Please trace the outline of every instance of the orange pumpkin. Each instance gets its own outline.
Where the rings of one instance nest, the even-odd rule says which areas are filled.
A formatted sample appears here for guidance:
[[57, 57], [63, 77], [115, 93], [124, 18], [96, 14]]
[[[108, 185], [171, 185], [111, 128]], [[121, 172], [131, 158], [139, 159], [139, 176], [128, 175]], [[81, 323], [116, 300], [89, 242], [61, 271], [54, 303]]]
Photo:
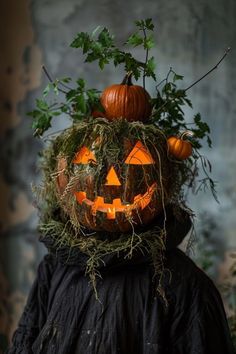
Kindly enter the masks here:
[[[73, 224], [77, 224], [92, 230], [105, 230], [110, 232], [125, 231], [131, 230], [133, 226], [146, 225], [160, 213], [169, 196], [169, 187], [170, 164], [166, 152], [166, 140], [162, 134], [156, 135], [146, 133], [146, 142], [137, 139], [121, 124], [117, 128], [112, 140], [107, 144], [107, 133], [102, 136], [98, 134], [99, 123], [94, 122], [92, 127], [84, 136], [82, 141], [78, 140], [78, 145], [74, 145], [72, 161], [67, 160], [66, 156], [59, 155], [57, 166], [55, 166], [56, 184], [57, 193], [60, 204], [65, 213], [73, 218]], [[111, 128], [110, 121], [102, 123], [107, 127], [105, 131], [109, 132]], [[152, 144], [153, 138], [157, 144], [154, 149]], [[114, 156], [113, 150], [116, 150], [118, 155]], [[126, 122], [126, 128], [131, 123]]]
[[192, 146], [190, 142], [186, 140], [184, 140], [184, 137], [188, 135], [192, 137], [193, 133], [189, 131], [185, 131], [187, 132], [182, 133], [180, 137], [173, 136], [169, 138], [168, 139], [168, 143], [169, 153], [171, 154], [178, 159], [181, 160], [187, 159], [192, 153]]
[[146, 90], [142, 87], [138, 85], [132, 85], [131, 79], [132, 73], [128, 73], [125, 77], [121, 84], [115, 84], [106, 88], [103, 92], [101, 96], [101, 103], [105, 110], [105, 115], [108, 120], [113, 120], [119, 118], [125, 118], [129, 121], [147, 121], [151, 113], [151, 109], [150, 96]]

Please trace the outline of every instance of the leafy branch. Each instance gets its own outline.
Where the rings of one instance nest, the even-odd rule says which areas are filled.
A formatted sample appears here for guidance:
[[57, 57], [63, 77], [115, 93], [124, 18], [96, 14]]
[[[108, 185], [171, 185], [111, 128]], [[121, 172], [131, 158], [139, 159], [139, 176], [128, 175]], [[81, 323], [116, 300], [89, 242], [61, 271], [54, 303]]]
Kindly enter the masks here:
[[[122, 51], [115, 45], [114, 36], [110, 33], [108, 29], [104, 27], [98, 34], [99, 26], [91, 35], [85, 32], [79, 32], [71, 44], [71, 47], [76, 48], [81, 48], [83, 53], [85, 56], [85, 62], [90, 62], [97, 61], [101, 70], [103, 70], [106, 65], [112, 63], [115, 67], [123, 63], [126, 72], [132, 72], [135, 79], [137, 80], [143, 72], [144, 83], [145, 85], [145, 77], [151, 77], [156, 81], [155, 70], [155, 64], [154, 57], [149, 58], [149, 51], [154, 45], [153, 34], [154, 26], [151, 19], [145, 19], [147, 20], [136, 21], [135, 24], [137, 28], [137, 31], [129, 37], [125, 43], [133, 47], [142, 46], [146, 52], [145, 61], [142, 62], [134, 58], [130, 52]], [[142, 35], [139, 34], [141, 30]]]
[[[184, 118], [184, 113], [182, 107], [188, 106], [192, 109], [192, 104], [187, 95], [187, 91], [202, 80], [218, 67], [228, 54], [231, 48], [228, 48], [215, 66], [185, 89], [178, 89], [175, 82], [179, 80], [183, 80], [183, 76], [176, 74], [171, 67], [165, 79], [160, 82], [156, 87], [157, 95], [155, 99], [153, 99], [153, 109], [152, 120], [157, 123], [160, 127], [166, 131], [167, 135], [177, 134], [182, 129], [184, 130], [188, 128]], [[199, 113], [194, 116], [194, 120], [192, 124], [192, 130], [194, 134], [194, 138], [191, 140], [196, 150], [201, 148], [200, 140], [206, 137], [209, 148], [212, 144], [209, 134], [210, 134], [210, 129], [207, 123], [203, 122]], [[168, 80], [172, 74], [172, 81]]]
[[47, 130], [51, 127], [51, 124], [52, 118], [61, 115], [61, 111], [59, 110], [55, 110], [55, 104], [50, 105], [44, 100], [40, 99], [36, 99], [36, 109], [28, 113], [28, 117], [29, 116], [33, 118], [32, 128], [34, 129], [34, 136], [40, 136]]
[[[147, 20], [136, 21], [135, 23], [139, 30], [129, 37], [126, 43], [131, 45], [134, 47], [139, 46], [137, 45], [142, 45], [145, 51], [145, 61], [143, 67], [143, 86], [145, 89], [145, 80], [146, 76], [151, 76], [156, 82], [156, 77], [154, 72], [156, 66], [154, 57], [149, 58], [149, 53], [150, 49], [154, 47], [155, 44], [152, 31], [154, 30], [154, 26], [151, 19], [145, 19]], [[143, 36], [140, 35], [140, 31], [142, 32]]]
[[[153, 33], [154, 26], [151, 19], [147, 19], [135, 22], [137, 31], [129, 37], [125, 44], [135, 47], [141, 45], [145, 49], [146, 53], [144, 62], [140, 62], [133, 57], [131, 53], [123, 51], [116, 47], [114, 41], [114, 37], [107, 28], [100, 29], [99, 27], [94, 30], [91, 35], [85, 32], [79, 33], [70, 46], [77, 48], [81, 48], [85, 57], [85, 62], [89, 62], [98, 61], [101, 71], [105, 65], [111, 62], [116, 66], [124, 63], [125, 70], [131, 72], [137, 80], [143, 72], [143, 81], [145, 86], [145, 77], [153, 77], [154, 81], [156, 78], [154, 71], [155, 67], [154, 57], [149, 58], [149, 50], [154, 46]], [[76, 87], [72, 88], [67, 85], [72, 82], [71, 78], [65, 78], [53, 80], [44, 65], [42, 68], [49, 81], [43, 92], [43, 99], [36, 100], [36, 108], [27, 115], [33, 117], [33, 126], [35, 136], [40, 136], [51, 127], [51, 123], [53, 118], [62, 114], [67, 114], [74, 122], [92, 115], [93, 110], [98, 110], [100, 113], [104, 111], [100, 103], [100, 92], [96, 89], [86, 89], [84, 80], [80, 78], [76, 81]], [[52, 92], [57, 98], [57, 102], [59, 97], [63, 96], [63, 102], [48, 104], [46, 98]]]
[[[73, 122], [75, 122], [91, 115], [93, 111], [97, 109], [101, 112], [103, 111], [100, 102], [100, 91], [93, 89], [86, 89], [84, 80], [80, 78], [81, 79], [76, 80], [76, 85], [74, 88], [70, 88], [67, 84], [71, 82], [71, 78], [56, 79], [54, 82], [44, 66], [43, 69], [50, 81], [43, 92], [44, 99], [36, 99], [36, 108], [27, 114], [34, 119], [32, 126], [34, 130], [34, 136], [40, 136], [51, 127], [52, 119], [63, 114], [67, 114]], [[63, 95], [63, 103], [55, 102], [51, 104], [48, 104], [46, 98], [51, 92], [58, 96], [61, 94]]]
[[156, 85], [156, 97], [152, 99], [153, 108], [152, 117], [152, 122], [157, 124], [160, 128], [164, 130], [167, 137], [173, 135], [178, 135], [181, 131], [190, 129], [194, 133], [191, 141], [195, 149], [201, 149], [201, 140], [205, 138], [207, 139], [208, 146], [211, 148], [210, 129], [207, 123], [203, 122], [199, 113], [194, 116], [192, 123], [186, 123], [184, 108], [188, 107], [192, 108], [192, 102], [187, 96], [186, 90], [182, 89], [178, 89], [176, 82], [183, 80], [183, 76], [176, 74], [171, 67], [167, 74], [166, 78]]
[[[149, 57], [150, 51], [154, 45], [153, 33], [154, 27], [152, 19], [146, 19], [135, 22], [136, 29], [134, 33], [129, 36], [125, 44], [133, 47], [142, 46], [145, 52], [145, 57], [144, 61], [139, 61], [129, 52], [121, 50], [116, 46], [114, 37], [107, 28], [97, 28], [90, 34], [83, 32], [78, 33], [71, 45], [74, 48], [80, 48], [85, 56], [85, 62], [90, 62], [97, 61], [101, 70], [108, 64], [111, 63], [115, 66], [122, 64], [127, 72], [132, 72], [136, 80], [143, 74], [143, 83], [144, 87], [146, 77], [152, 77], [156, 82], [155, 68], [156, 66], [154, 57]], [[65, 78], [53, 80], [43, 65], [43, 70], [49, 81], [49, 83], [43, 91], [43, 99], [36, 100], [36, 109], [29, 113], [33, 120], [33, 127], [35, 131], [35, 135], [40, 136], [51, 126], [51, 122], [53, 118], [63, 113], [68, 115], [73, 122], [86, 118], [92, 115], [93, 110], [104, 111], [100, 103], [100, 92], [95, 89], [86, 89], [84, 80], [80, 78], [75, 83], [73, 88], [69, 86], [72, 82], [71, 78]], [[158, 125], [164, 132], [167, 136], [179, 134], [181, 130], [191, 129], [195, 135], [191, 140], [195, 149], [200, 149], [202, 139], [206, 138], [208, 145], [211, 146], [210, 131], [209, 127], [206, 123], [202, 121], [200, 114], [196, 114], [193, 118], [192, 123], [186, 123], [184, 109], [187, 106], [192, 108], [192, 104], [190, 100], [187, 96], [187, 91], [217, 68], [228, 53], [228, 48], [224, 55], [216, 65], [198, 80], [185, 89], [178, 89], [177, 82], [183, 80], [183, 76], [176, 74], [171, 67], [167, 74], [166, 78], [156, 85], [156, 95], [152, 99], [153, 110], [149, 121]], [[56, 102], [49, 104], [46, 99], [49, 93], [53, 93], [56, 97]], [[62, 98], [62, 102], [57, 102]]]

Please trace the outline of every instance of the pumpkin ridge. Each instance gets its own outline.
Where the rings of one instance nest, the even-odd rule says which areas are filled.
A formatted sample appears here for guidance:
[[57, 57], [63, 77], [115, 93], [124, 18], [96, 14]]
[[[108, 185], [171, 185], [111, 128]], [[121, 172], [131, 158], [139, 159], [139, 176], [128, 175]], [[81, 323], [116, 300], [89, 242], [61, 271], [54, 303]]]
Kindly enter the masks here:
[[145, 104], [145, 96], [140, 93], [142, 92], [137, 91], [139, 96], [138, 105], [140, 106], [138, 107], [139, 109], [138, 111], [140, 116], [140, 113], [142, 116], [142, 106], [145, 106], [145, 109], [144, 114], [146, 114], [146, 108], [147, 108]]
[[[134, 118], [135, 110], [135, 98], [136, 100], [135, 88], [136, 87], [132, 86], [130, 92], [130, 104], [131, 106], [129, 115], [129, 119], [132, 121], [133, 121], [135, 117]], [[137, 119], [139, 115], [138, 112], [138, 106], [137, 109], [136, 113]]]
[[183, 145], [181, 144], [181, 140], [177, 140], [176, 142], [176, 146], [177, 154], [175, 154], [179, 157], [178, 158], [181, 156], [183, 148]]

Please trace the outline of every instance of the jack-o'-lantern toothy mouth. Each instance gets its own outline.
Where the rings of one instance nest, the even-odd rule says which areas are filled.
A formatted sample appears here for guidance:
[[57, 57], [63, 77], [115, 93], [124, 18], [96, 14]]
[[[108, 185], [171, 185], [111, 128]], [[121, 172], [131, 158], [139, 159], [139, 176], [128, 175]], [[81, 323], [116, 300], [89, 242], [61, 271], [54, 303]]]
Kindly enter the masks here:
[[86, 192], [80, 191], [74, 193], [77, 201], [80, 205], [85, 204], [91, 207], [92, 215], [96, 216], [97, 211], [99, 211], [106, 214], [107, 219], [116, 219], [116, 213], [119, 212], [125, 213], [126, 215], [130, 215], [133, 210], [138, 209], [142, 210], [150, 204], [153, 195], [157, 188], [157, 183], [153, 183], [147, 190], [144, 194], [140, 194], [134, 197], [134, 200], [132, 204], [123, 204], [120, 198], [113, 199], [113, 203], [105, 203], [103, 197], [97, 196], [93, 202], [87, 198]]

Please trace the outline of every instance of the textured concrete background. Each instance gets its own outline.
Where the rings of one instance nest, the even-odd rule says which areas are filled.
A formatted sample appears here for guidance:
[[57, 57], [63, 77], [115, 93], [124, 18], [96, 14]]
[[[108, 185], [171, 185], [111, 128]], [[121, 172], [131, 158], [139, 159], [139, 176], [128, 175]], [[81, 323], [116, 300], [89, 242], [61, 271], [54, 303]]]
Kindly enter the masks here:
[[[36, 238], [37, 213], [32, 206], [31, 183], [39, 183], [40, 175], [36, 168], [37, 154], [42, 147], [42, 143], [33, 138], [26, 112], [33, 108], [35, 98], [40, 96], [42, 88], [47, 84], [47, 80], [42, 74], [41, 67], [43, 63], [54, 78], [68, 76], [85, 78], [89, 86], [101, 89], [112, 83], [120, 82], [123, 75], [122, 69], [116, 70], [110, 67], [100, 73], [96, 65], [85, 65], [80, 52], [69, 48], [69, 44], [78, 31], [90, 31], [99, 25], [108, 27], [116, 34], [118, 43], [122, 44], [134, 28], [133, 21], [137, 19], [152, 17], [156, 27], [155, 33], [157, 46], [152, 52], [158, 60], [157, 74], [160, 79], [164, 78], [170, 66], [178, 73], [185, 76], [184, 88], [211, 68], [221, 57], [228, 46], [233, 46], [230, 54], [218, 69], [189, 92], [194, 106], [194, 112], [188, 112], [190, 117], [199, 111], [211, 127], [213, 142], [213, 150], [205, 152], [213, 164], [213, 178], [219, 181], [218, 190], [220, 204], [216, 204], [210, 194], [201, 194], [196, 198], [191, 198], [191, 205], [201, 220], [201, 213], [210, 213], [219, 227], [216, 231], [218, 243], [222, 255], [220, 260], [221, 264], [230, 249], [236, 249], [235, 229], [236, 225], [235, 209], [236, 203], [236, 164], [235, 160], [236, 146], [234, 135], [236, 106], [235, 94], [236, 90], [236, 48], [235, 44], [236, 32], [235, 20], [236, 10], [236, 2], [232, 0], [199, 1], [183, 0], [178, 2], [174, 0], [132, 0], [126, 1], [86, 0], [9, 0], [0, 4], [0, 71], [1, 75], [0, 94], [0, 105], [1, 123], [0, 142], [1, 150], [0, 195], [1, 199], [0, 220], [1, 233], [0, 248], [0, 348], [4, 347], [8, 338], [11, 337], [35, 274], [36, 267], [44, 252]], [[62, 120], [52, 128], [56, 130], [63, 128], [67, 123]], [[150, 82], [147, 87], [150, 93], [154, 92], [154, 87]], [[135, 52], [141, 58], [143, 53]]]

